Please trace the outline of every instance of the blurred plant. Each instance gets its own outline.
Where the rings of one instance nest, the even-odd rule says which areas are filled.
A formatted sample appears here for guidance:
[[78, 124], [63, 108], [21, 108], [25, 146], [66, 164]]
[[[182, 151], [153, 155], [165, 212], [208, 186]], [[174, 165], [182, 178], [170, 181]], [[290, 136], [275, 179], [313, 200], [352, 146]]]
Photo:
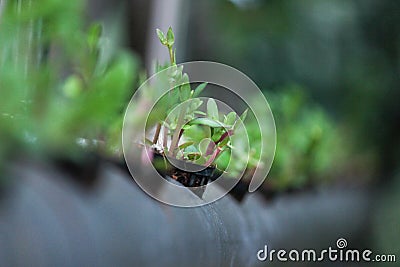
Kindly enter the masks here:
[[[400, 107], [398, 100], [400, 96], [398, 73], [399, 65], [399, 56], [398, 41], [400, 37], [400, 17], [398, 13], [400, 1], [387, 0], [377, 1], [308, 1], [273, 0], [269, 1], [255, 1], [257, 5], [238, 5], [236, 1], [196, 1], [192, 3], [193, 15], [189, 27], [196, 27], [196, 34], [190, 37], [187, 58], [204, 58], [224, 62], [230, 65], [238, 66], [250, 74], [256, 83], [264, 88], [277, 88], [289, 82], [293, 82], [304, 85], [307, 92], [343, 125], [347, 124], [347, 130], [355, 137], [352, 144], [359, 154], [371, 154], [367, 157], [375, 157], [375, 162], [367, 161], [380, 169], [378, 175], [366, 164], [368, 171], [362, 175], [375, 175], [383, 181], [392, 177], [398, 163], [397, 151], [400, 146], [399, 127]], [[207, 15], [207, 23], [202, 23]], [[246, 3], [250, 1], [240, 1]]]
[[290, 86], [279, 91], [279, 92], [269, 94], [269, 98], [276, 122], [278, 137], [277, 148], [274, 163], [272, 167], [268, 184], [280, 190], [288, 188], [297, 188], [316, 183], [329, 180], [339, 169], [344, 168], [346, 161], [349, 158], [350, 148], [343, 137], [339, 127], [335, 126], [333, 122], [322, 108], [311, 104], [306, 97], [303, 89], [297, 86]]
[[[361, 179], [354, 177], [354, 171], [358, 168], [365, 169], [364, 166], [367, 161], [361, 157], [362, 167], [357, 166], [360, 156], [354, 153], [350, 138], [341, 127], [335, 123], [321, 107], [312, 103], [307, 97], [303, 88], [295, 85], [291, 85], [280, 89], [273, 93], [269, 92], [267, 96], [276, 124], [278, 137], [274, 161], [268, 178], [265, 185], [269, 190], [282, 191], [290, 189], [303, 188], [307, 186], [345, 179], [350, 166], [351, 169], [351, 182], [365, 182], [370, 176], [360, 175]], [[262, 146], [260, 129], [257, 121], [252, 112], [248, 114], [245, 125], [248, 136], [250, 150], [249, 157], [244, 175], [244, 180], [250, 180], [253, 172], [267, 160], [261, 157]], [[242, 166], [246, 163], [239, 160], [233, 163]], [[253, 110], [263, 108], [253, 104]]]
[[50, 153], [64, 154], [68, 156], [79, 156], [82, 146], [108, 151], [118, 152], [120, 148], [120, 132], [123, 116], [123, 108], [130, 94], [136, 71], [136, 59], [128, 52], [116, 47], [105, 46], [109, 43], [104, 36], [101, 24], [92, 24], [87, 31], [84, 26], [83, 15], [84, 1], [77, 0], [65, 1], [50, 0], [36, 1], [19, 1], [7, 1], [0, 22], [0, 105], [0, 157], [7, 158], [14, 152], [30, 151], [42, 155]]

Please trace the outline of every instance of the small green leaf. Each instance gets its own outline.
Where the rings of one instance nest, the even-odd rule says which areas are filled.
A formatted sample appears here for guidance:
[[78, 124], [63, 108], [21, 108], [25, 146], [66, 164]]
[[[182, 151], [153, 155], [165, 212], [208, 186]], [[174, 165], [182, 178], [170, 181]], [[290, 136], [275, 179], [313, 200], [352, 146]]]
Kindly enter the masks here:
[[189, 78], [187, 74], [186, 73], [184, 74], [183, 75], [181, 79], [181, 83], [189, 83]]
[[169, 27], [167, 34], [167, 42], [168, 46], [172, 47], [174, 43], [175, 39], [174, 40], [174, 35], [173, 31], [171, 27]]
[[188, 124], [193, 125], [203, 125], [208, 126], [212, 128], [217, 128], [224, 127], [229, 128], [231, 127], [215, 120], [208, 118], [196, 118], [188, 123]]
[[197, 146], [191, 145], [186, 148], [185, 149], [185, 154], [195, 153], [199, 153], [198, 149], [195, 147]]
[[191, 95], [191, 88], [189, 83], [186, 83], [182, 85], [180, 89], [180, 99], [181, 101], [185, 101], [189, 99]]
[[224, 123], [228, 125], [233, 125], [235, 123], [236, 119], [237, 116], [235, 112], [230, 112], [225, 118]]
[[167, 39], [162, 31], [158, 29], [156, 29], [157, 34], [160, 41], [163, 45], [167, 45]]
[[[156, 66], [155, 67], [156, 73], [160, 72], [170, 67], [171, 66], [167, 63], [168, 64], [161, 64], [158, 62], [156, 62]], [[143, 83], [147, 80], [147, 76], [145, 76], [144, 79]]]
[[190, 128], [191, 127], [193, 126], [186, 124], [181, 128], [184, 130], [186, 130]]
[[[225, 131], [218, 131], [214, 132], [211, 138], [214, 142], [217, 142], [221, 137], [224, 132]], [[220, 128], [218, 129], [222, 129], [224, 128]]]
[[184, 143], [179, 146], [180, 151], [181, 150], [186, 148], [194, 144], [194, 142], [193, 141], [189, 141], [189, 142]]
[[205, 88], [207, 85], [207, 83], [203, 83], [199, 85], [199, 87], [198, 85], [194, 91], [193, 96], [194, 98], [198, 97]]
[[96, 23], [92, 25], [91, 26], [88, 31], [87, 41], [89, 46], [92, 50], [97, 48], [98, 46], [99, 41], [102, 34], [102, 25], [97, 23]]
[[187, 124], [183, 127], [185, 128], [183, 134], [184, 140], [189, 141], [194, 141], [192, 142], [198, 143], [202, 141], [203, 139], [211, 137], [210, 136], [210, 129], [208, 126], [198, 125], [193, 125]]
[[230, 143], [230, 138], [226, 138], [217, 145], [222, 148], [223, 148], [228, 145], [229, 141]]
[[193, 114], [203, 115], [201, 116], [206, 116], [206, 113], [202, 111], [197, 110], [193, 112], [195, 113]]
[[215, 120], [219, 120], [218, 108], [216, 103], [214, 99], [212, 98], [210, 98], [207, 103], [207, 113], [209, 118]]
[[210, 149], [212, 151], [214, 151], [216, 149], [216, 145], [215, 144], [212, 140], [207, 139], [203, 139], [198, 145], [198, 148], [202, 155], [205, 156], [207, 155], [207, 151]]
[[171, 77], [176, 78], [177, 75], [179, 70], [178, 71], [178, 67], [176, 65], [172, 65], [174, 66], [171, 66], [169, 70], [170, 74]]
[[195, 112], [202, 104], [204, 102], [199, 99], [192, 99], [190, 102], [190, 111], [193, 112]]
[[243, 123], [245, 119], [246, 119], [248, 111], [248, 109], [246, 109], [242, 114], [240, 117], [240, 118], [242, 121]]
[[66, 81], [63, 87], [63, 91], [66, 96], [71, 98], [75, 98], [79, 96], [83, 90], [83, 83], [79, 77], [75, 75], [71, 75]]

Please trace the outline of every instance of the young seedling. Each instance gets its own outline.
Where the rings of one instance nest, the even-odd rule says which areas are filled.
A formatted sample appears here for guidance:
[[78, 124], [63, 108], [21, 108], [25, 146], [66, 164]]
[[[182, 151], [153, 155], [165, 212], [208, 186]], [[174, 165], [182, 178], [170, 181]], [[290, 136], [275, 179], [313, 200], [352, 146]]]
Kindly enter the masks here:
[[[175, 39], [173, 31], [170, 27], [165, 35], [161, 30], [157, 29], [157, 34], [160, 41], [168, 50], [170, 58], [170, 64], [165, 67], [157, 66], [157, 72], [169, 67], [171, 71], [170, 83], [169, 85], [171, 89], [166, 96], [170, 100], [169, 105], [166, 109], [169, 115], [163, 120], [158, 121], [156, 127], [155, 134], [152, 141], [152, 145], [156, 145], [162, 137], [163, 143], [163, 155], [180, 160], [190, 161], [199, 165], [210, 166], [216, 166], [216, 162], [223, 153], [232, 149], [230, 137], [235, 134], [235, 128], [239, 120], [244, 120], [246, 116], [247, 110], [240, 118], [234, 111], [224, 115], [219, 111], [218, 106], [215, 100], [211, 98], [205, 103], [198, 97], [208, 84], [204, 83], [199, 85], [193, 90], [189, 82], [189, 77], [183, 71], [182, 66], [177, 66], [175, 61], [176, 53], [174, 46]], [[169, 102], [163, 100], [158, 103], [165, 105]]]

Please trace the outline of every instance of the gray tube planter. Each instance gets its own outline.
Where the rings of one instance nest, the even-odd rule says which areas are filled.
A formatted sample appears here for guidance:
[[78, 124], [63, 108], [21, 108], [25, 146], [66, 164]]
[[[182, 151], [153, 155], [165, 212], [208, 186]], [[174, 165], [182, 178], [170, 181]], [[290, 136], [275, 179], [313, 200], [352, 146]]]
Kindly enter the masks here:
[[203, 266], [272, 266], [267, 262], [257, 261], [257, 252], [266, 245], [272, 248], [328, 247], [333, 246], [339, 237], [351, 239], [361, 235], [367, 214], [367, 203], [364, 193], [359, 191], [323, 190], [280, 197], [271, 202], [265, 202], [258, 194], [250, 194], [242, 203], [238, 203], [229, 195], [212, 204], [197, 208], [177, 208], [161, 204], [143, 193], [128, 175], [111, 164], [101, 163], [98, 179], [91, 189], [72, 182], [70, 178], [53, 165], [37, 162], [26, 161], [14, 164], [6, 177], [13, 182], [3, 188], [0, 206], [0, 266]]

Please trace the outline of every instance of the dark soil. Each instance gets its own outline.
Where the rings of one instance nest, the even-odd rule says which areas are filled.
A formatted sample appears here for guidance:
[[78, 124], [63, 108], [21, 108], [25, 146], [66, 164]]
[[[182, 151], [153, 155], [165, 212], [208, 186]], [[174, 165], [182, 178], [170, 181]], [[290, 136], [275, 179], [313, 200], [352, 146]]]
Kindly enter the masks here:
[[185, 171], [177, 168], [170, 163], [165, 157], [165, 156], [158, 152], [154, 152], [154, 158], [153, 163], [155, 162], [156, 169], [164, 178], [169, 177], [177, 181], [184, 186], [187, 187], [198, 196], [201, 198], [204, 195], [205, 188], [201, 186], [206, 186], [210, 180], [217, 179], [214, 176], [216, 172], [214, 167], [208, 167], [205, 169], [200, 171], [194, 172]]

